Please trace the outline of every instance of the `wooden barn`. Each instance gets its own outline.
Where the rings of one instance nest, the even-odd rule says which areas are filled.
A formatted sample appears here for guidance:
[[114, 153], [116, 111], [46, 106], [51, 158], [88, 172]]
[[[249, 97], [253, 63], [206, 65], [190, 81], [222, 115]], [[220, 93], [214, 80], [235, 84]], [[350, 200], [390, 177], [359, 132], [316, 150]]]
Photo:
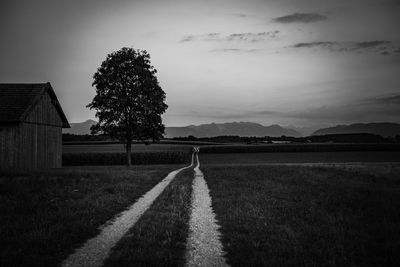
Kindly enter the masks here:
[[30, 170], [52, 168], [57, 168], [61, 167], [62, 161], [62, 128], [70, 128], [69, 124], [50, 83], [43, 83], [39, 84], [0, 84], [0, 170]]

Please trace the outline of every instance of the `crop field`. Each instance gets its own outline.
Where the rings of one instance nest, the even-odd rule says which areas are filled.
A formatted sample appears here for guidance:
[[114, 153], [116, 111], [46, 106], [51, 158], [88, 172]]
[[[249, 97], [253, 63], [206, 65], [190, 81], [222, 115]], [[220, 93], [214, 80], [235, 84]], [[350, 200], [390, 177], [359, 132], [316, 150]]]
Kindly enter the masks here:
[[[126, 162], [125, 146], [122, 144], [78, 144], [70, 145], [63, 145], [63, 166], [80, 166], [84, 165], [88, 166], [93, 165], [124, 165]], [[133, 165], [154, 164], [184, 164], [190, 161], [192, 146], [181, 144], [153, 144], [149, 145], [141, 144], [133, 144], [131, 158]]]
[[231, 153], [274, 153], [297, 152], [353, 152], [389, 151], [400, 151], [400, 144], [386, 143], [292, 143], [288, 144], [258, 144], [254, 145], [234, 144], [216, 146], [214, 145], [205, 146], [201, 148], [203, 154], [206, 153], [224, 153], [222, 154]]
[[[67, 154], [70, 153], [112, 153], [121, 152], [121, 153], [125, 152], [125, 144], [69, 144], [67, 145], [63, 145], [63, 153]], [[191, 145], [181, 144], [153, 144], [149, 145], [141, 144], [132, 144], [132, 152], [141, 152], [139, 153], [148, 152], [154, 152], [177, 151], [187, 151], [188, 147], [190, 150], [192, 147]]]
[[400, 162], [400, 151], [367, 151], [363, 152], [355, 151], [349, 152], [291, 152], [283, 153], [285, 152], [267, 153], [231, 153], [201, 154], [201, 162], [207, 164], [214, 164], [218, 165], [222, 164], [233, 165], [251, 164], [255, 165], [277, 163], [325, 163], [348, 162]]

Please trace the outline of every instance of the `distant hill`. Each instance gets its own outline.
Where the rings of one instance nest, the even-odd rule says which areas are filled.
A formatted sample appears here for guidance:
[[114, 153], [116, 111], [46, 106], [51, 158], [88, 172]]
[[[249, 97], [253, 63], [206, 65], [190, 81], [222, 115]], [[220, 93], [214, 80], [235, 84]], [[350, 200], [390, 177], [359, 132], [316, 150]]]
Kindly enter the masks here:
[[[245, 136], [243, 137], [252, 136], [264, 137], [263, 136], [279, 137], [283, 135], [295, 137], [301, 137], [300, 133], [292, 129], [284, 128], [278, 125], [264, 126], [256, 123], [246, 122], [233, 122], [231, 123], [226, 123], [218, 124], [214, 123], [195, 126], [194, 125], [183, 127], [166, 127], [166, 133], [165, 137], [169, 138], [178, 137], [185, 137], [191, 135], [198, 137], [210, 137], [226, 135]], [[93, 120], [88, 120], [81, 123], [70, 123], [71, 128], [67, 129], [63, 129], [63, 133], [67, 133], [81, 135], [90, 134], [90, 127], [97, 122]]]
[[332, 127], [317, 130], [311, 135], [318, 135], [339, 134], [363, 133], [376, 134], [385, 137], [400, 135], [400, 124], [392, 123], [365, 123], [367, 124], [357, 123], [359, 124], [343, 125], [339, 125]]
[[223, 123], [219, 124], [215, 123], [208, 124], [204, 124], [196, 126], [193, 125], [184, 127], [166, 127], [166, 137], [169, 138], [178, 137], [182, 137], [192, 135], [196, 137], [204, 137], [225, 136], [230, 135], [247, 137], [250, 136], [256, 136], [260, 137], [267, 136], [276, 137], [284, 135], [287, 136], [299, 137], [302, 135], [300, 133], [292, 129], [284, 128], [278, 125], [264, 126], [260, 124], [248, 122], [234, 122], [230, 123]]
[[71, 128], [67, 128], [63, 129], [63, 133], [66, 133], [80, 135], [90, 134], [90, 127], [98, 122], [95, 121], [90, 119], [84, 122], [78, 123], [70, 123]]
[[284, 128], [288, 129], [292, 129], [296, 131], [302, 135], [303, 136], [309, 136], [314, 132], [324, 127], [326, 127], [326, 125], [312, 126], [306, 126], [300, 127], [292, 125], [284, 126]]

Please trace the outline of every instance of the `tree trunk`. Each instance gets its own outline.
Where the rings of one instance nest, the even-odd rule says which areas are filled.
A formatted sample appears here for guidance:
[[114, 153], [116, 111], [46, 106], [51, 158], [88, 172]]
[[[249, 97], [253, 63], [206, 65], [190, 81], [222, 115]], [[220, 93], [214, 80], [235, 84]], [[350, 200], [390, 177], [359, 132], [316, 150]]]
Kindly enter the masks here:
[[126, 147], [126, 152], [127, 162], [127, 166], [131, 166], [131, 140], [127, 140]]

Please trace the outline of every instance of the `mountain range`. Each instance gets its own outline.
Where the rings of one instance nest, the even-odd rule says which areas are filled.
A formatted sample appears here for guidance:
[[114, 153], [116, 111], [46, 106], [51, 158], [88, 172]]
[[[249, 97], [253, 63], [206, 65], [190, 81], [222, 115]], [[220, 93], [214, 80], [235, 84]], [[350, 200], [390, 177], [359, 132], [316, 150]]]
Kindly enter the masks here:
[[400, 135], [400, 124], [394, 123], [356, 123], [358, 124], [344, 125], [339, 125], [332, 127], [317, 130], [311, 135], [317, 135], [338, 134], [362, 133], [367, 133], [380, 135], [386, 137]]
[[260, 124], [256, 123], [248, 122], [233, 122], [229, 123], [224, 123], [216, 124], [218, 123], [204, 124], [196, 126], [192, 125], [184, 127], [166, 127], [166, 137], [168, 138], [182, 136], [182, 137], [192, 135], [196, 137], [205, 137], [224, 136], [228, 135], [248, 137], [251, 136], [257, 136], [262, 137], [264, 136], [279, 137], [283, 135], [288, 136], [299, 137], [302, 135], [295, 130], [281, 127], [282, 126], [276, 125], [264, 126]]
[[[263, 136], [279, 137], [283, 135], [295, 137], [302, 137], [301, 133], [295, 129], [276, 125], [264, 126], [258, 123], [246, 122], [232, 122], [228, 123], [215, 123], [196, 125], [198, 126], [193, 125], [181, 127], [166, 127], [165, 132], [165, 138], [182, 137], [192, 135], [196, 137], [208, 137], [228, 135], [241, 136], [245, 137], [252, 136], [264, 137]], [[357, 133], [366, 133], [377, 134], [386, 137], [400, 135], [400, 124], [392, 123], [357, 123], [359, 124], [343, 125], [339, 125], [332, 127], [320, 129], [312, 133], [312, 135], [340, 134]], [[67, 129], [63, 129], [63, 133], [77, 134], [79, 135], [90, 134], [90, 127], [97, 122], [93, 120], [88, 120], [81, 123], [70, 123], [71, 128]]]
[[63, 131], [64, 134], [71, 134], [82, 135], [89, 134], [91, 133], [90, 128], [90, 127], [98, 122], [95, 121], [90, 119], [80, 123], [70, 123], [70, 127], [72, 128], [64, 128]]
[[[280, 136], [284, 135], [289, 136], [299, 137], [302, 135], [295, 130], [282, 127], [278, 125], [264, 126], [260, 124], [248, 122], [234, 122], [230, 123], [223, 123], [219, 124], [215, 123], [198, 125], [198, 126], [193, 125], [182, 127], [166, 127], [165, 132], [165, 138], [184, 137], [191, 135], [198, 137], [209, 137], [226, 135], [249, 136]], [[79, 135], [90, 134], [90, 127], [97, 122], [93, 120], [88, 120], [81, 123], [70, 123], [71, 128], [63, 129], [63, 133], [75, 134]]]

